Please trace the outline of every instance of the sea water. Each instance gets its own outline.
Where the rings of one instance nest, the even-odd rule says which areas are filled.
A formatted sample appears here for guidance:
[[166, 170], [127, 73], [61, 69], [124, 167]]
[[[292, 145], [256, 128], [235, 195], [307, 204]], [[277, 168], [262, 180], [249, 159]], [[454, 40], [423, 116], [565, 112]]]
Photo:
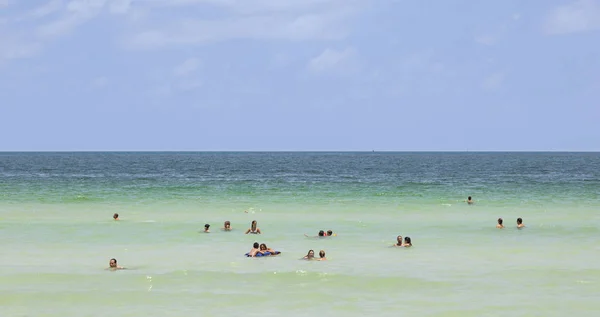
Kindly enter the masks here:
[[[0, 153], [0, 316], [304, 316], [315, 314], [330, 316], [598, 316], [600, 312], [600, 228], [600, 153], [369, 153], [95, 153]], [[283, 253], [275, 258], [244, 258], [255, 240]], [[299, 260], [310, 250], [326, 250], [328, 261]], [[392, 248], [397, 235], [411, 236], [413, 248]], [[244, 234], [252, 220], [257, 220], [262, 235]], [[111, 271], [105, 269], [113, 256], [127, 270]], [[336, 237], [314, 238], [320, 229], [337, 232]], [[232, 232], [219, 230], [227, 219], [232, 222]], [[497, 218], [503, 217], [506, 229], [495, 229]], [[527, 228], [517, 230], [516, 218], [521, 217]], [[205, 223], [211, 224], [210, 233], [202, 232]], [[120, 221], [112, 220], [113, 213], [119, 213]], [[474, 205], [463, 202], [472, 195]]]

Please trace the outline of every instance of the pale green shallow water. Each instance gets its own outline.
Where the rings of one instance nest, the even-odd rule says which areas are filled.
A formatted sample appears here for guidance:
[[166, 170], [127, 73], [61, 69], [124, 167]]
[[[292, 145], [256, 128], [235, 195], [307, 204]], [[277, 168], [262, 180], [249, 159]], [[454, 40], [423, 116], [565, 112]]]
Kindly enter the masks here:
[[[600, 309], [600, 248], [598, 244], [600, 217], [600, 154], [589, 153], [0, 153], [0, 316], [303, 316], [314, 313], [335, 316], [598, 316]], [[280, 257], [249, 259], [242, 256], [256, 240], [283, 252]], [[327, 251], [329, 262], [310, 262], [298, 260], [310, 249]], [[398, 234], [413, 238], [414, 249], [389, 248]], [[303, 234], [315, 234], [320, 229], [338, 231], [339, 237], [308, 240]], [[112, 272], [104, 270], [112, 256], [131, 270]], [[257, 219], [263, 235], [243, 235], [253, 219]], [[218, 231], [224, 220], [231, 220], [234, 232]], [[515, 230], [515, 218], [522, 217], [528, 228]], [[504, 217], [506, 230], [495, 229], [496, 218]], [[470, 207], [461, 201], [471, 194], [478, 203]], [[205, 222], [212, 225], [210, 234], [198, 233]], [[111, 221], [113, 212], [120, 213], [122, 221]]]

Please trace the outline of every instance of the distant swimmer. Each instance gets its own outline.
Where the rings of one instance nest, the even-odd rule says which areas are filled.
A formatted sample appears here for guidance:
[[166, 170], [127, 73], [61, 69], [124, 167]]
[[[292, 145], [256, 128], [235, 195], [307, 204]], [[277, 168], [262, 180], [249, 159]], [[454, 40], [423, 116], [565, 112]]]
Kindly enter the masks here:
[[517, 222], [517, 228], [520, 229], [525, 227], [525, 224], [524, 226], [522, 218], [518, 218], [516, 222]]
[[109, 262], [109, 268], [106, 269], [113, 270], [119, 270], [124, 269], [126, 268], [117, 265], [117, 260], [115, 258], [111, 258]]
[[407, 237], [404, 238], [404, 242], [403, 247], [412, 247], [412, 245], [411, 238], [407, 236]]
[[327, 232], [327, 236], [337, 236], [337, 234], [334, 234], [332, 230], [328, 230]]
[[204, 231], [202, 232], [206, 233], [210, 233], [210, 229], [209, 231], [210, 226], [209, 224], [205, 224], [204, 227]]
[[316, 259], [314, 257], [314, 250], [309, 250], [306, 256], [303, 257], [303, 259], [308, 260], [312, 260]]
[[326, 255], [324, 250], [320, 250], [319, 255], [320, 258], [317, 260], [322, 261], [323, 261], [327, 260]]
[[403, 242], [403, 238], [400, 234], [398, 237], [397, 235], [397, 241], [393, 246], [399, 247], [403, 247], [404, 246]]
[[257, 221], [255, 220], [253, 220], [251, 224], [251, 227], [244, 233], [247, 234], [261, 234], [261, 230], [257, 227]]
[[474, 204], [474, 201], [473, 201], [471, 196], [468, 196], [468, 198], [465, 202], [470, 205], [470, 204]]
[[118, 213], [114, 213], [113, 218], [115, 221], [118, 220], [119, 220], [119, 214]]
[[223, 230], [226, 231], [231, 231], [231, 226], [230, 221], [225, 221], [224, 224]]
[[[317, 236], [313, 236], [313, 238], [320, 238], [325, 237], [327, 236], [324, 230], [321, 230], [319, 231]], [[311, 237], [306, 234], [303, 234], [307, 237]]]
[[496, 228], [500, 228], [500, 229], [504, 228], [503, 221], [503, 219], [502, 218], [498, 218]]

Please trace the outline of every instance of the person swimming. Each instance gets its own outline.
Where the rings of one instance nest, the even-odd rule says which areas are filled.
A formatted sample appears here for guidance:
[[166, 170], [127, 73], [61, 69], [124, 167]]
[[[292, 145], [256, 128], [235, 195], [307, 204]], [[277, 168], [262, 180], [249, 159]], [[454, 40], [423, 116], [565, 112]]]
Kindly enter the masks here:
[[403, 247], [412, 247], [412, 245], [411, 238], [407, 236], [407, 237], [404, 238], [404, 242]]
[[498, 218], [496, 228], [504, 228], [503, 221], [503, 219], [502, 218]]
[[209, 231], [210, 226], [209, 224], [205, 224], [204, 227], [204, 231], [202, 232], [206, 233], [210, 233], [210, 229]]
[[319, 255], [320, 258], [317, 260], [322, 261], [323, 261], [327, 260], [326, 255], [324, 250], [320, 250]]
[[522, 218], [517, 218], [517, 228], [520, 229], [525, 227], [525, 224], [524, 226]]
[[260, 250], [260, 246], [258, 242], [254, 242], [253, 247], [248, 253], [248, 256], [251, 257], [255, 257], [256, 255]]
[[393, 246], [399, 247], [403, 247], [404, 246], [403, 242], [403, 238], [400, 234], [398, 237], [397, 235], [397, 241]]
[[244, 233], [247, 234], [261, 234], [261, 232], [260, 228], [257, 227], [257, 221], [255, 220], [254, 219], [251, 223], [251, 227]]
[[305, 256], [301, 259], [309, 260], [313, 260], [314, 258], [314, 250], [309, 250], [306, 256]]
[[118, 213], [114, 213], [113, 218], [115, 221], [118, 220], [119, 220], [119, 214]]
[[467, 202], [469, 205], [474, 203], [474, 201], [473, 201], [471, 196], [468, 196], [468, 199], [464, 202]]
[[[324, 230], [321, 230], [319, 231], [317, 236], [312, 236], [315, 238], [319, 238], [326, 237], [327, 235]], [[309, 237], [306, 233], [305, 235], [304, 233], [305, 237]]]
[[126, 268], [117, 265], [117, 260], [114, 258], [113, 258], [109, 260], [109, 268], [106, 269], [115, 270], [119, 270], [124, 269]]
[[262, 253], [260, 254], [264, 254], [268, 252], [271, 253], [268, 255], [274, 256], [278, 254], [276, 251], [271, 248], [267, 247], [266, 244], [262, 243], [263, 244], [260, 244], [259, 250], [258, 252]]
[[226, 231], [230, 231], [232, 230], [231, 227], [230, 221], [225, 221], [224, 224], [223, 230]]
[[328, 230], [327, 232], [327, 236], [335, 236], [338, 234], [334, 234], [332, 230]]

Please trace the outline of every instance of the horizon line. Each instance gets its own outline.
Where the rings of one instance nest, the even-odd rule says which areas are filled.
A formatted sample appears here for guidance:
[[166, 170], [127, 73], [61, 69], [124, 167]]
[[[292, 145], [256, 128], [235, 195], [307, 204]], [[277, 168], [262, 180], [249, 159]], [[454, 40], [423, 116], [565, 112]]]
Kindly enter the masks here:
[[133, 153], [220, 153], [599, 153], [600, 150], [0, 150], [0, 153]]

